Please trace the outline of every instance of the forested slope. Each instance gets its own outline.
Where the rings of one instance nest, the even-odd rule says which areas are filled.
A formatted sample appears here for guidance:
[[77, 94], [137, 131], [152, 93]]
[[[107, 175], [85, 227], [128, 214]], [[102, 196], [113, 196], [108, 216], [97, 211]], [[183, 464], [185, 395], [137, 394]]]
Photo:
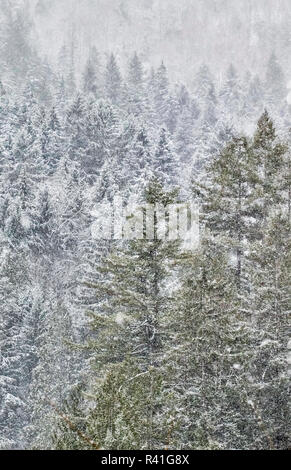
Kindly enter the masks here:
[[[34, 42], [35, 33], [26, 10], [3, 1], [1, 30], [0, 73], [0, 297], [0, 448], [83, 449], [100, 446], [106, 449], [231, 449], [287, 448], [288, 412], [287, 326], [290, 257], [289, 234], [290, 212], [290, 108], [287, 102], [287, 75], [277, 56], [271, 53], [260, 67], [260, 73], [242, 70], [229, 63], [219, 78], [206, 63], [196, 68], [190, 88], [173, 80], [166, 61], [152, 67], [150, 56], [144, 61], [138, 51], [120, 59], [109, 50], [106, 58], [93, 44], [88, 45], [81, 69], [73, 36], [66, 39], [54, 62], [46, 59]], [[185, 250], [182, 242], [158, 239], [127, 241], [93, 239], [91, 229], [101, 203], [110, 203], [117, 193], [127, 202], [132, 196], [139, 203], [173, 204], [179, 202], [194, 202], [200, 205], [200, 245], [194, 250]], [[70, 427], [61, 416], [69, 417]]]

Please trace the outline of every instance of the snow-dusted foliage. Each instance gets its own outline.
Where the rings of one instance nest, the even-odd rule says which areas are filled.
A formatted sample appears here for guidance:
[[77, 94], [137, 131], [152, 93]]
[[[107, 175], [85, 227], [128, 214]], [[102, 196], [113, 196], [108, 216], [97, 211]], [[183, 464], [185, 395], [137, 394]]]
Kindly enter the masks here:
[[[283, 27], [274, 52], [268, 51], [256, 69], [257, 43], [261, 37], [259, 1], [251, 19], [250, 42], [256, 53], [240, 67], [234, 55], [226, 52], [219, 71], [213, 70], [214, 56], [207, 58], [203, 43], [204, 64], [194, 63], [179, 75], [185, 82], [175, 83], [173, 64], [158, 60], [152, 44], [157, 34], [155, 26], [147, 48], [139, 41], [140, 51], [127, 54], [132, 45], [117, 54], [82, 35], [73, 24], [55, 40], [60, 49], [46, 57], [42, 50], [49, 38], [42, 36], [41, 47], [37, 42], [44, 19], [57, 24], [63, 13], [63, 1], [0, 1], [0, 327], [0, 449], [183, 449], [284, 449], [288, 447], [288, 350], [287, 317], [289, 312], [290, 258], [290, 107], [287, 101], [286, 51], [289, 34]], [[137, 241], [111, 237], [110, 207], [117, 195], [141, 213], [140, 207], [156, 204], [165, 215], [165, 238], [160, 237], [161, 225], [154, 212], [151, 239], [142, 234]], [[198, 248], [170, 238], [170, 205], [177, 203], [200, 204], [200, 239]], [[158, 10], [177, 34], [187, 17], [173, 16], [174, 2], [132, 1], [116, 2], [123, 21], [143, 31], [140, 11], [152, 26], [159, 2], [168, 8]], [[180, 2], [182, 12], [196, 4], [202, 19], [206, 10], [214, 16], [213, 2]], [[110, 229], [106, 239], [93, 238], [91, 227], [96, 221]], [[237, 29], [235, 2], [226, 1], [223, 11]], [[100, 0], [98, 8], [109, 11], [111, 2]], [[169, 45], [162, 44], [160, 52], [169, 60]], [[216, 26], [226, 22], [220, 10]], [[179, 40], [180, 56], [189, 59]], [[91, 9], [87, 0], [83, 3], [83, 13]], [[137, 213], [127, 213], [128, 224]], [[116, 22], [116, 9], [108, 21]], [[37, 23], [34, 27], [30, 11]]]

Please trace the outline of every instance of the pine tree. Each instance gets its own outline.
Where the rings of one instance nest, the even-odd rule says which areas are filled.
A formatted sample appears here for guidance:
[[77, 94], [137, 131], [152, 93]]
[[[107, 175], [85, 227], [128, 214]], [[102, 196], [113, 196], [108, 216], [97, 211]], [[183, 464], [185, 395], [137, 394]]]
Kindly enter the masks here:
[[81, 177], [81, 169], [83, 169], [86, 164], [86, 157], [89, 145], [88, 138], [86, 131], [88, 115], [88, 110], [87, 103], [83, 95], [78, 94], [67, 111], [65, 127], [66, 131], [66, 145], [64, 157], [69, 159], [72, 162], [75, 170], [78, 166]]
[[68, 398], [73, 393], [76, 381], [81, 380], [78, 368], [82, 357], [75, 351], [73, 355], [68, 343], [73, 341], [72, 320], [64, 305], [57, 299], [52, 291], [54, 282], [48, 282], [39, 300], [39, 315], [30, 319], [35, 323], [36, 335], [34, 339], [35, 361], [31, 376], [27, 397], [27, 406], [29, 410], [29, 422], [23, 430], [23, 435], [30, 448], [48, 450], [55, 446], [52, 436], [52, 430], [56, 425], [58, 414], [55, 408], [61, 408]]
[[158, 122], [161, 125], [166, 124], [167, 120], [169, 116], [169, 86], [168, 75], [167, 70], [163, 62], [162, 63], [155, 73], [153, 84], [154, 88], [154, 98], [155, 108], [157, 116]]
[[137, 131], [136, 136], [132, 150], [132, 165], [134, 165], [136, 169], [135, 182], [138, 186], [144, 190], [146, 186], [154, 174], [154, 159], [153, 152], [154, 154], [153, 144], [150, 138], [149, 130], [144, 127], [140, 127]]
[[193, 118], [193, 114], [190, 106], [186, 106], [183, 110], [179, 117], [175, 134], [176, 150], [178, 155], [182, 162], [188, 164], [192, 162], [192, 158], [194, 153], [195, 139], [195, 121]]
[[263, 104], [264, 100], [264, 92], [263, 85], [259, 77], [257, 76], [256, 76], [250, 81], [249, 86], [247, 91], [246, 100], [246, 104], [248, 108], [250, 111], [251, 115], [253, 114], [257, 115], [258, 113], [262, 111]]
[[136, 160], [138, 167], [138, 173], [141, 180], [149, 181], [153, 173], [153, 164], [152, 147], [152, 143], [150, 142], [149, 135], [148, 131], [142, 127], [139, 131], [137, 135], [136, 144], [134, 151], [134, 159]]
[[76, 90], [75, 64], [75, 41], [74, 34], [72, 34], [69, 44], [64, 44], [59, 52], [58, 60], [59, 78], [64, 80], [65, 88], [66, 93], [69, 99], [75, 98], [74, 97]]
[[208, 66], [204, 64], [199, 69], [194, 81], [194, 94], [199, 103], [200, 106], [203, 107], [209, 95], [210, 90], [214, 87], [214, 80]]
[[122, 156], [124, 149], [118, 146], [118, 139], [121, 132], [121, 125], [118, 113], [115, 107], [108, 103], [102, 102], [90, 107], [86, 116], [85, 121], [84, 137], [86, 137], [87, 141], [83, 159], [83, 166], [87, 175], [89, 175], [89, 181], [98, 187], [103, 186], [98, 197], [102, 199], [104, 192], [107, 188], [107, 184], [102, 182], [103, 175], [106, 173], [106, 168], [114, 174], [119, 157]]
[[276, 56], [273, 52], [267, 64], [266, 77], [266, 91], [268, 103], [270, 106], [278, 108], [278, 105], [281, 106], [283, 101], [286, 97], [287, 94], [286, 85], [284, 74]]
[[[99, 275], [95, 283], [88, 283], [88, 287], [94, 290], [97, 301], [96, 311], [89, 313], [93, 335], [89, 345], [93, 356], [94, 376], [98, 378], [97, 384], [90, 394], [95, 403], [87, 419], [87, 426], [85, 431], [92, 441], [97, 442], [103, 447], [121, 449], [145, 449], [160, 448], [167, 440], [167, 413], [164, 409], [163, 398], [163, 371], [160, 367], [165, 333], [161, 326], [170, 301], [170, 293], [165, 288], [167, 280], [172, 276], [169, 263], [174, 259], [178, 249], [177, 242], [171, 242], [159, 238], [157, 213], [154, 217], [153, 235], [155, 238], [126, 242], [107, 256], [98, 267]], [[166, 193], [157, 181], [153, 181], [147, 190], [146, 199], [148, 204], [160, 203], [164, 207], [174, 200], [174, 192]]]
[[149, 130], [144, 126], [137, 126], [135, 120], [131, 118], [124, 122], [124, 124], [116, 142], [117, 153], [116, 164], [116, 180], [119, 180], [119, 187], [121, 191], [125, 191], [126, 197], [128, 197], [132, 191], [133, 184], [138, 192], [143, 191], [145, 186], [153, 174], [153, 167], [152, 144], [149, 137]]
[[250, 222], [253, 209], [252, 202], [253, 204], [252, 193], [250, 187], [254, 177], [254, 172], [253, 157], [249, 142], [245, 137], [235, 137], [214, 160], [209, 166], [210, 180], [204, 191], [200, 192], [199, 188], [195, 188], [196, 194], [202, 194], [203, 211], [205, 215], [206, 225], [215, 233], [223, 233], [228, 239], [230, 250], [233, 250], [236, 260], [236, 272], [239, 283], [241, 279], [244, 240], [248, 238], [251, 227]]
[[85, 94], [92, 94], [94, 98], [98, 97], [100, 93], [100, 87], [99, 66], [100, 68], [97, 50], [94, 46], [90, 51], [90, 52], [85, 68], [83, 75], [83, 90]]
[[195, 253], [188, 252], [184, 254], [184, 260], [181, 265], [182, 273], [182, 283], [173, 300], [171, 312], [167, 320], [170, 341], [166, 351], [166, 365], [170, 379], [169, 386], [169, 401], [173, 403], [172, 417], [173, 427], [170, 443], [171, 448], [196, 449], [243, 449], [248, 441], [248, 427], [244, 420], [244, 415], [248, 406], [244, 395], [245, 367], [248, 361], [250, 351], [247, 346], [248, 329], [240, 310], [235, 276], [228, 260], [228, 253], [221, 240], [217, 241], [211, 235], [206, 233], [200, 242], [199, 248]]
[[29, 20], [23, 9], [19, 8], [14, 10], [10, 2], [3, 2], [4, 23], [3, 26], [4, 37], [3, 46], [1, 50], [2, 61], [6, 70], [7, 70], [10, 84], [14, 88], [26, 79], [30, 68], [30, 64], [34, 61], [35, 57], [32, 50], [29, 34], [30, 30]]
[[54, 421], [52, 418], [52, 426], [50, 430], [55, 429], [49, 436], [53, 450], [98, 450], [99, 446], [86, 435], [86, 410], [83, 409], [84, 405], [83, 393], [85, 389], [84, 385], [81, 383], [73, 388], [60, 409], [55, 403], [51, 402], [51, 411], [53, 411], [55, 416]]
[[[238, 283], [236, 310], [245, 325], [246, 331], [244, 335], [247, 340], [245, 352], [248, 362], [241, 364], [243, 373], [242, 379], [239, 383], [245, 398], [244, 413], [249, 424], [247, 432], [237, 440], [241, 448], [280, 448], [286, 446], [286, 424], [283, 413], [276, 413], [278, 401], [285, 405], [287, 392], [286, 383], [287, 368], [286, 363], [286, 287], [288, 280], [285, 257], [280, 258], [280, 253], [286, 253], [287, 245], [287, 220], [279, 212], [286, 207], [283, 179], [285, 165], [286, 147], [277, 140], [273, 124], [266, 111], [260, 120], [253, 141], [249, 143], [245, 138], [233, 139], [209, 168], [211, 182], [208, 188], [196, 187], [196, 195], [202, 196], [204, 214], [203, 218], [215, 237], [229, 254], [234, 250], [235, 258], [235, 272]], [[239, 412], [237, 423], [243, 423]], [[274, 385], [277, 391], [269, 392]], [[230, 255], [230, 270], [233, 261]], [[279, 235], [279, 226], [283, 227]]]
[[165, 128], [161, 128], [160, 135], [158, 145], [155, 153], [154, 162], [154, 168], [155, 176], [161, 180], [165, 184], [169, 185], [175, 183], [177, 180], [178, 163], [171, 140], [169, 133], [167, 132]]
[[256, 242], [251, 246], [249, 256], [249, 275], [251, 287], [250, 295], [252, 299], [252, 324], [254, 333], [252, 339], [252, 354], [249, 367], [250, 378], [248, 386], [249, 401], [256, 423], [253, 430], [253, 439], [250, 445], [257, 449], [288, 449], [288, 399], [289, 387], [287, 358], [288, 350], [288, 314], [289, 310], [290, 260], [290, 223], [286, 214], [279, 213], [275, 216], [269, 217], [265, 226], [264, 239]]
[[8, 248], [2, 248], [1, 259], [1, 295], [3, 306], [0, 325], [0, 370], [1, 384], [0, 393], [1, 397], [0, 416], [0, 446], [2, 450], [13, 449], [24, 449], [26, 444], [22, 434], [23, 427], [27, 425], [29, 418], [27, 407], [27, 395], [30, 376], [34, 363], [35, 356], [32, 346], [34, 332], [28, 320], [31, 316], [33, 308], [33, 299], [34, 295], [28, 265], [29, 260], [27, 250], [22, 249], [21, 254]]
[[216, 145], [216, 136], [218, 132], [217, 103], [214, 87], [211, 84], [209, 88], [208, 96], [204, 98], [204, 103], [201, 109], [199, 128], [197, 125], [196, 138], [194, 144], [193, 154], [194, 158], [192, 163], [194, 166], [195, 172], [201, 172], [205, 167], [208, 164], [212, 161], [218, 149]]
[[62, 124], [54, 106], [49, 113], [47, 120], [48, 143], [47, 143], [45, 159], [49, 162], [49, 166], [52, 172], [55, 171], [62, 155], [63, 145], [63, 131]]
[[34, 210], [34, 217], [33, 232], [30, 241], [30, 245], [32, 252], [39, 254], [37, 255], [45, 254], [53, 256], [57, 247], [57, 230], [55, 226], [54, 215], [52, 209], [51, 199], [47, 190], [45, 190], [41, 193], [39, 193]]
[[128, 70], [127, 84], [126, 103], [126, 107], [129, 113], [137, 117], [138, 116], [145, 112], [146, 102], [145, 92], [144, 85], [144, 73], [143, 66], [140, 59], [135, 52], [129, 63]]
[[241, 109], [242, 103], [242, 90], [240, 82], [236, 70], [232, 64], [231, 64], [227, 70], [226, 79], [224, 84], [220, 92], [220, 97], [224, 105], [229, 113], [234, 116], [238, 115]]
[[287, 158], [287, 147], [280, 142], [276, 135], [276, 131], [273, 122], [269, 116], [268, 112], [265, 110], [258, 122], [253, 141], [253, 146], [256, 164], [256, 168], [257, 174], [255, 192], [257, 199], [257, 217], [261, 219], [260, 227], [257, 228], [261, 234], [264, 223], [269, 215], [280, 205], [282, 205], [286, 199], [285, 188], [284, 169], [286, 168]]

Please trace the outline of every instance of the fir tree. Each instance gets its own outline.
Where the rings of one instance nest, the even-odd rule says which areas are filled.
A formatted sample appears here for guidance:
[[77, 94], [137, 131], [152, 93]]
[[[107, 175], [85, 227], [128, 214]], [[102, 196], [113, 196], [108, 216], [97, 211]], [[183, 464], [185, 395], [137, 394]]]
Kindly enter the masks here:
[[154, 100], [158, 121], [161, 124], [166, 124], [166, 121], [169, 115], [169, 86], [168, 75], [167, 70], [163, 62], [158, 69], [155, 74], [153, 83], [154, 87]]
[[209, 95], [209, 91], [213, 88], [214, 84], [213, 78], [208, 66], [204, 64], [199, 69], [194, 81], [194, 92], [195, 96], [198, 100], [200, 105], [203, 107], [205, 101]]
[[85, 94], [92, 94], [95, 98], [99, 95], [100, 91], [99, 63], [98, 54], [96, 48], [92, 48], [86, 64], [85, 69], [83, 76], [83, 90]]
[[[86, 431], [89, 435], [90, 439], [106, 447], [119, 449], [158, 448], [166, 442], [167, 430], [167, 418], [162, 405], [164, 376], [160, 366], [165, 333], [162, 328], [162, 323], [169, 304], [169, 294], [165, 287], [166, 282], [170, 275], [169, 262], [174, 259], [178, 244], [158, 238], [157, 213], [154, 217], [153, 239], [128, 242], [105, 258], [98, 268], [100, 275], [96, 283], [89, 283], [88, 287], [94, 289], [98, 302], [97, 310], [89, 314], [92, 319], [92, 328], [94, 335], [89, 345], [94, 356], [94, 368], [99, 379], [93, 397], [95, 405], [88, 417]], [[148, 203], [166, 205], [173, 201], [174, 194], [164, 192], [160, 184], [156, 180], [148, 187], [146, 199]], [[110, 304], [106, 299], [110, 292]]]
[[288, 346], [287, 320], [290, 302], [288, 288], [290, 281], [290, 245], [290, 224], [286, 215], [281, 213], [269, 218], [265, 227], [264, 240], [255, 242], [251, 247], [249, 255], [249, 276], [251, 284], [252, 312], [252, 327], [254, 333], [252, 339], [252, 354], [249, 369], [250, 377], [248, 387], [250, 405], [256, 421], [253, 431], [253, 441], [250, 445], [257, 449], [286, 449], [288, 445], [288, 395], [289, 391], [287, 358]]
[[146, 102], [144, 86], [144, 73], [143, 66], [136, 52], [129, 63], [128, 69], [127, 88], [127, 95], [126, 99], [128, 112], [136, 116], [140, 116], [145, 110]]
[[265, 110], [258, 122], [256, 131], [254, 137], [253, 144], [259, 180], [257, 186], [258, 191], [261, 195], [263, 204], [262, 211], [262, 216], [264, 220], [269, 215], [272, 208], [283, 202], [284, 198], [283, 191], [284, 186], [283, 173], [286, 162], [286, 157], [287, 147], [281, 143], [277, 137], [273, 121], [271, 119], [267, 111]]
[[229, 113], [236, 116], [239, 114], [241, 107], [242, 95], [242, 91], [238, 76], [236, 71], [232, 63], [227, 70], [226, 79], [224, 84], [220, 92], [220, 97], [222, 101], [226, 107]]
[[115, 56], [112, 53], [109, 58], [106, 66], [105, 77], [105, 92], [106, 96], [110, 101], [113, 105], [117, 105], [120, 101], [121, 97], [121, 90], [122, 80], [119, 68], [117, 64]]
[[[229, 242], [235, 254], [236, 260], [236, 270], [239, 283], [241, 278], [243, 249], [244, 240], [249, 237], [250, 225], [250, 218], [253, 210], [252, 203], [252, 194], [250, 188], [250, 183], [254, 177], [253, 158], [249, 143], [245, 137], [240, 138], [234, 138], [218, 156], [214, 160], [209, 167], [211, 181], [207, 187], [203, 195], [203, 211], [205, 215], [207, 226], [215, 233], [222, 233], [229, 238]], [[198, 188], [196, 194], [201, 194]]]
[[248, 441], [247, 426], [243, 417], [248, 407], [243, 391], [245, 376], [245, 369], [250, 353], [247, 343], [248, 328], [240, 311], [235, 277], [228, 260], [228, 254], [221, 242], [216, 240], [210, 235], [205, 234], [196, 253], [186, 252], [182, 264], [182, 284], [173, 301], [171, 313], [167, 319], [170, 342], [166, 354], [169, 382], [169, 400], [174, 404], [172, 412], [173, 428], [170, 444], [173, 448], [181, 447], [185, 449], [216, 449], [243, 448]]
[[267, 96], [268, 104], [274, 107], [274, 106], [281, 105], [283, 100], [286, 98], [287, 91], [286, 90], [286, 84], [284, 74], [276, 56], [273, 52], [267, 64], [266, 79], [266, 92]]

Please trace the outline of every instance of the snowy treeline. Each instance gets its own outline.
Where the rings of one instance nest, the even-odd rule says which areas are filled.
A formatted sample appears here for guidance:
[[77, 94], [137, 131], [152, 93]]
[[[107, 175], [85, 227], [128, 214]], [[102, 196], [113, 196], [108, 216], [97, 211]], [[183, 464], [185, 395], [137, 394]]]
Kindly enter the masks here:
[[[60, 49], [58, 65], [53, 67], [37, 54], [32, 42], [29, 25], [23, 13], [3, 2], [0, 61], [0, 273], [0, 448], [87, 449], [99, 446], [106, 449], [241, 449], [286, 448], [288, 419], [287, 318], [288, 313], [290, 193], [289, 111], [285, 76], [276, 55], [271, 54], [262, 76], [240, 75], [231, 64], [220, 84], [206, 65], [201, 65], [190, 88], [169, 81], [166, 63], [148, 70], [137, 53], [132, 56], [126, 69], [120, 68], [117, 58], [109, 52], [107, 61], [102, 60], [96, 48], [92, 46], [80, 81], [76, 79], [74, 40]], [[197, 251], [185, 251], [182, 244], [160, 239], [132, 241], [93, 240], [91, 235], [92, 211], [102, 202], [111, 202], [116, 193], [127, 201], [133, 194], [138, 202], [166, 204], [189, 200], [200, 203], [201, 240]]]

